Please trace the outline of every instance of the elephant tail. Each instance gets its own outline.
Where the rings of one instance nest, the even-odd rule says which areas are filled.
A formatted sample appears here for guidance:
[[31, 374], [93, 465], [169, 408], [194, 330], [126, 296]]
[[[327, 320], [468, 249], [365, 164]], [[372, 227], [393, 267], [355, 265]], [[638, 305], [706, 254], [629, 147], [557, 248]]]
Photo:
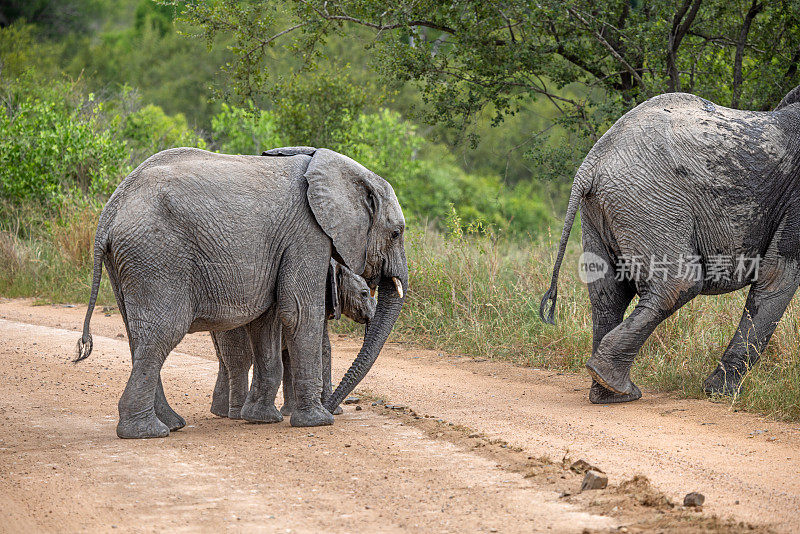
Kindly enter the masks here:
[[93, 347], [93, 341], [90, 331], [90, 322], [97, 299], [102, 275], [102, 263], [108, 247], [108, 232], [99, 225], [94, 244], [93, 274], [90, 300], [84, 322], [82, 335], [77, 344], [77, 355], [72, 362], [78, 362], [88, 358], [92, 351]]
[[558, 275], [563, 259], [571, 230], [582, 199], [588, 191], [591, 184], [591, 176], [584, 168], [585, 163], [579, 170], [572, 186], [564, 222], [560, 244], [554, 267], [550, 286], [542, 298], [539, 312], [540, 318], [543, 322], [554, 325], [555, 304], [557, 297], [557, 287]]

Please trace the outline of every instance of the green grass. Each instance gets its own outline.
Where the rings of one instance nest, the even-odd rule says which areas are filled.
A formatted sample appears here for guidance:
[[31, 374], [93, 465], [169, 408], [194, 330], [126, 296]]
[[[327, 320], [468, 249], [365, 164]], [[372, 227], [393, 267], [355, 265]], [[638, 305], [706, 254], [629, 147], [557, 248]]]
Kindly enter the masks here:
[[[539, 300], [549, 284], [558, 238], [550, 233], [522, 244], [486, 236], [454, 234], [447, 238], [437, 232], [409, 229], [406, 249], [411, 277], [409, 297], [393, 334], [393, 339], [436, 350], [509, 361], [526, 366], [581, 372], [591, 349], [591, 314], [587, 291], [577, 277], [578, 231], [576, 226], [560, 276], [555, 326], [542, 324], [538, 316]], [[99, 208], [91, 206], [72, 206], [47, 219], [27, 209], [12, 215], [0, 229], [0, 295], [11, 297], [36, 297], [44, 301], [86, 303], [89, 297], [91, 274], [91, 247]], [[716, 364], [738, 324], [746, 293], [742, 291], [726, 295], [696, 298], [657, 328], [641, 351], [632, 374], [638, 384], [660, 391], [669, 391], [685, 397], [702, 398], [701, 383]], [[750, 410], [786, 420], [800, 420], [800, 301], [796, 297], [783, 317], [761, 362], [746, 376], [743, 392], [738, 398], [721, 400], [734, 408]], [[106, 305], [115, 302], [107, 279], [104, 275], [99, 302]], [[338, 331], [357, 331], [361, 326], [339, 322]]]

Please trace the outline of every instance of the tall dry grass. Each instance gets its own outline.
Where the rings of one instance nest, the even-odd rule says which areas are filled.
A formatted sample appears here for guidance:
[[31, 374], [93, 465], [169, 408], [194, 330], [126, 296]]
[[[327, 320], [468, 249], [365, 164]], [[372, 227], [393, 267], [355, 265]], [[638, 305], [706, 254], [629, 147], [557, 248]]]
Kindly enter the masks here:
[[[582, 372], [584, 363], [591, 353], [591, 313], [586, 287], [578, 280], [579, 231], [574, 231], [560, 275], [555, 326], [542, 324], [538, 316], [540, 299], [549, 284], [558, 241], [552, 234], [522, 245], [475, 236], [446, 239], [436, 232], [410, 232], [406, 241], [412, 280], [409, 296], [395, 330], [395, 338], [435, 349], [481, 357], [502, 359], [529, 366]], [[702, 382], [714, 368], [735, 331], [744, 306], [746, 291], [731, 294], [696, 298], [659, 326], [643, 347], [631, 375], [636, 383], [658, 391], [672, 391], [687, 397], [703, 397]], [[800, 297], [796, 297], [784, 315], [762, 359], [745, 378], [743, 390], [736, 399], [719, 399], [735, 409], [753, 410], [783, 419], [800, 420]]]
[[[15, 207], [1, 206], [0, 229], [0, 295], [7, 297], [34, 297], [51, 302], [87, 302], [91, 287], [92, 249], [100, 208], [93, 204], [68, 204], [49, 214], [34, 206]], [[108, 280], [104, 276], [98, 301], [102, 304], [113, 304], [114, 298]]]

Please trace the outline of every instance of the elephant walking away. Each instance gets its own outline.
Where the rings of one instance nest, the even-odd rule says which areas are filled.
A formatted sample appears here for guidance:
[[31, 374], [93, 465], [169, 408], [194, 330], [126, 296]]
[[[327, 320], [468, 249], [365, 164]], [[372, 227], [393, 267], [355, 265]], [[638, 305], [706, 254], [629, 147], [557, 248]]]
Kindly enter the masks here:
[[[212, 337], [220, 365], [212, 400], [211, 412], [221, 417], [240, 419], [242, 409], [248, 390], [249, 371], [253, 361], [253, 349], [245, 326], [222, 332], [212, 332]], [[374, 316], [376, 305], [375, 299], [365, 281], [345, 266], [331, 259], [328, 275], [326, 295], [326, 312], [322, 343], [322, 399], [323, 405], [332, 394], [331, 373], [331, 349], [327, 321], [331, 319], [338, 319], [343, 314], [360, 324], [368, 324]], [[283, 343], [282, 352], [283, 369], [282, 374], [284, 403], [280, 411], [283, 416], [291, 415], [295, 405], [292, 372], [288, 351]], [[333, 413], [341, 413], [341, 408], [337, 406]]]
[[[627, 402], [642, 397], [629, 375], [637, 352], [657, 325], [697, 295], [726, 293], [750, 286], [739, 326], [716, 367], [703, 384], [707, 394], [737, 395], [747, 370], [758, 360], [800, 283], [800, 86], [788, 94], [772, 112], [741, 111], [722, 107], [690, 94], [674, 93], [653, 97], [619, 119], [594, 146], [578, 170], [571, 191], [562, 235], [551, 284], [541, 302], [540, 315], [544, 321], [553, 323], [558, 274], [576, 211], [581, 210], [583, 261], [591, 264], [586, 270], [593, 322], [593, 349], [586, 366], [593, 379], [589, 400], [594, 403]], [[623, 317], [635, 294], [640, 300], [628, 317]]]
[[[405, 219], [394, 192], [386, 181], [348, 157], [326, 149], [291, 147], [266, 152], [269, 157], [224, 155], [191, 148], [168, 149], [149, 158], [121, 182], [101, 213], [94, 245], [94, 269], [91, 295], [76, 361], [84, 360], [93, 350], [89, 326], [104, 264], [127, 330], [133, 362], [131, 375], [120, 399], [117, 435], [124, 438], [164, 437], [186, 423], [167, 405], [159, 373], [166, 357], [187, 332], [230, 330], [245, 325], [254, 353], [253, 381], [240, 415], [246, 420], [263, 421], [283, 419], [273, 402], [281, 379], [281, 338], [285, 340], [291, 362], [296, 404], [291, 416], [292, 426], [314, 426], [334, 423], [331, 413], [362, 379], [376, 359], [399, 314], [409, 284], [404, 245]], [[374, 320], [369, 324], [361, 350], [335, 391], [322, 406], [322, 350], [326, 281], [331, 256], [364, 278], [371, 289], [380, 288]]]

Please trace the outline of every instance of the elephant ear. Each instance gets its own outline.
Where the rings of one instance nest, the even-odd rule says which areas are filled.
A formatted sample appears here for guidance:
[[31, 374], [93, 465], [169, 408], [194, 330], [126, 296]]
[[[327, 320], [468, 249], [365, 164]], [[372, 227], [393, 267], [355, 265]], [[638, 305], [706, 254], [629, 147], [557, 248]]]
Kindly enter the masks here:
[[341, 302], [339, 292], [340, 290], [338, 281], [340, 264], [331, 258], [330, 262], [326, 287], [326, 317], [339, 320], [341, 316]]
[[316, 150], [314, 147], [302, 146], [293, 146], [291, 147], [283, 147], [267, 150], [262, 152], [261, 156], [285, 156], [304, 155], [313, 156]]
[[775, 108], [774, 111], [776, 111], [793, 104], [800, 102], [800, 85], [788, 93]]
[[317, 221], [325, 233], [331, 238], [335, 251], [344, 264], [357, 274], [363, 275], [366, 264], [366, 251], [368, 236], [376, 209], [383, 195], [382, 179], [355, 161], [339, 153], [326, 149], [317, 149], [312, 158], [305, 174], [308, 184], [307, 198], [312, 211]]

